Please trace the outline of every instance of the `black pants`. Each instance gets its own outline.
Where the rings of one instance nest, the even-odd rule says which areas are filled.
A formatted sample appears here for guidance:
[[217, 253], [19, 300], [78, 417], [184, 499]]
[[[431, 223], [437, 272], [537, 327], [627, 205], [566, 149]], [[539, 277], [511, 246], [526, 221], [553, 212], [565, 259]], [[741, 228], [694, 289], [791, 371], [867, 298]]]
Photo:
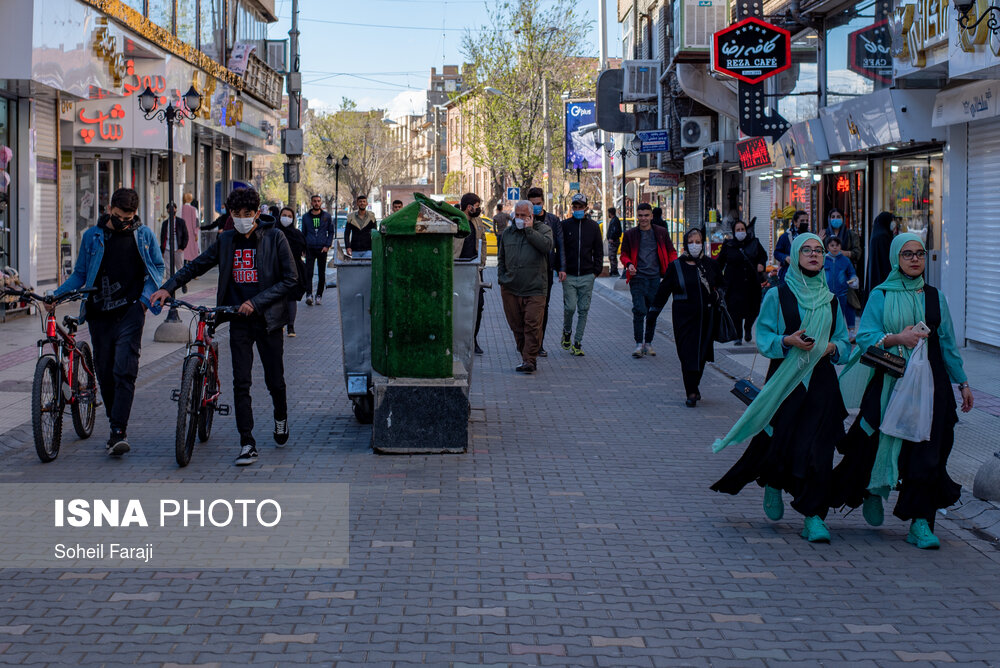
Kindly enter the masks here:
[[95, 317], [88, 320], [94, 355], [95, 373], [112, 430], [126, 431], [134, 397], [145, 315], [142, 305], [136, 302], [118, 316], [107, 319]]
[[545, 303], [541, 336], [541, 348], [544, 349], [544, 341], [549, 315], [549, 304], [554, 280], [554, 275], [553, 271], [547, 270], [547, 287]]
[[262, 318], [257, 317], [243, 320], [233, 320], [230, 324], [230, 344], [233, 374], [235, 417], [242, 444], [255, 443], [252, 433], [254, 425], [251, 394], [253, 357], [253, 346], [256, 345], [264, 372], [265, 383], [272, 399], [274, 420], [287, 419], [286, 387], [283, 372], [283, 333], [281, 328], [269, 333]]
[[609, 258], [610, 272], [613, 274], [618, 271], [619, 258], [618, 254], [619, 246], [619, 242], [609, 240], [608, 243]]
[[[474, 335], [474, 339], [478, 344], [478, 336], [481, 324], [485, 301], [485, 288], [480, 287], [479, 292], [478, 310]], [[482, 281], [482, 272], [480, 269], [480, 281]]]
[[703, 362], [700, 369], [696, 371], [682, 370], [682, 374], [685, 391], [688, 396], [696, 395], [700, 393], [699, 387], [704, 371], [704, 362]]
[[322, 296], [325, 288], [327, 261], [327, 252], [323, 252], [318, 249], [307, 249], [305, 265], [307, 286], [306, 291], [308, 296], [313, 294], [313, 273], [315, 264], [318, 275], [317, 279], [316, 296]]

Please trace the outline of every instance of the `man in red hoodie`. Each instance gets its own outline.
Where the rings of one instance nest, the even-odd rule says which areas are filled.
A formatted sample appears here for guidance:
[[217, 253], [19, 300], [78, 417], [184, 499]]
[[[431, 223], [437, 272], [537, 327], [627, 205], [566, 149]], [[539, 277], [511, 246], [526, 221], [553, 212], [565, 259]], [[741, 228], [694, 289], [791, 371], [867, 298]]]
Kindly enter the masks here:
[[639, 203], [636, 214], [638, 226], [630, 229], [623, 236], [620, 258], [631, 293], [633, 304], [633, 329], [636, 348], [631, 355], [636, 358], [656, 354], [651, 345], [656, 323], [656, 315], [649, 313], [661, 279], [670, 263], [678, 257], [667, 232], [667, 228], [652, 225], [653, 212], [650, 203]]

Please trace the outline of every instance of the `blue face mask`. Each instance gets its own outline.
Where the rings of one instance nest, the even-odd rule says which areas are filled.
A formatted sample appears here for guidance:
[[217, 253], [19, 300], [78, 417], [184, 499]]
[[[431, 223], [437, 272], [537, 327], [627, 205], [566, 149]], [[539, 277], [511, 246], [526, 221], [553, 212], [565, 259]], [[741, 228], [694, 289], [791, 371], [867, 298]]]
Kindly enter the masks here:
[[843, 223], [843, 218], [830, 218], [830, 226], [834, 229], [838, 229], [842, 227]]
[[537, 216], [542, 214], [543, 210], [543, 206], [541, 205], [533, 205], [533, 214]]
[[572, 213], [573, 218], [580, 220], [584, 218], [586, 212], [582, 210], [574, 210]]

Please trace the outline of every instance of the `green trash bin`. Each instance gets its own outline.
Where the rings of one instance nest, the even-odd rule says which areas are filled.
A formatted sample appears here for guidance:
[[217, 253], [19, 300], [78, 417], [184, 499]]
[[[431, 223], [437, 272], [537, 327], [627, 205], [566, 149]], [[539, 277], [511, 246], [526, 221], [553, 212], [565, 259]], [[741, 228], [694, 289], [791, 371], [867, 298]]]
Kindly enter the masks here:
[[453, 372], [453, 325], [452, 321], [453, 285], [453, 238], [466, 236], [472, 231], [463, 213], [449, 204], [432, 200], [417, 192], [414, 202], [384, 219], [372, 236], [372, 285], [371, 304], [372, 368], [383, 376], [418, 378], [450, 378]]

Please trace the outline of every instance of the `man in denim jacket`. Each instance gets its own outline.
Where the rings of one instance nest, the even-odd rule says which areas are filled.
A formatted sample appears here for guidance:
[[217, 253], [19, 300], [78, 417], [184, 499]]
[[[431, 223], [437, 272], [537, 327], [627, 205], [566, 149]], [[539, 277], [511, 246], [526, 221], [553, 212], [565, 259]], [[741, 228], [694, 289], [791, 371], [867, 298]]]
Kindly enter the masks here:
[[55, 297], [82, 288], [97, 288], [81, 306], [80, 322], [88, 321], [94, 356], [95, 370], [111, 429], [106, 451], [108, 455], [119, 457], [130, 450], [126, 432], [133, 401], [146, 311], [150, 306], [150, 297], [158, 288], [165, 268], [155, 233], [140, 222], [136, 214], [139, 203], [138, 194], [133, 189], [121, 188], [114, 192], [110, 201], [109, 214], [102, 215], [94, 226], [83, 234], [74, 272], [54, 292]]

